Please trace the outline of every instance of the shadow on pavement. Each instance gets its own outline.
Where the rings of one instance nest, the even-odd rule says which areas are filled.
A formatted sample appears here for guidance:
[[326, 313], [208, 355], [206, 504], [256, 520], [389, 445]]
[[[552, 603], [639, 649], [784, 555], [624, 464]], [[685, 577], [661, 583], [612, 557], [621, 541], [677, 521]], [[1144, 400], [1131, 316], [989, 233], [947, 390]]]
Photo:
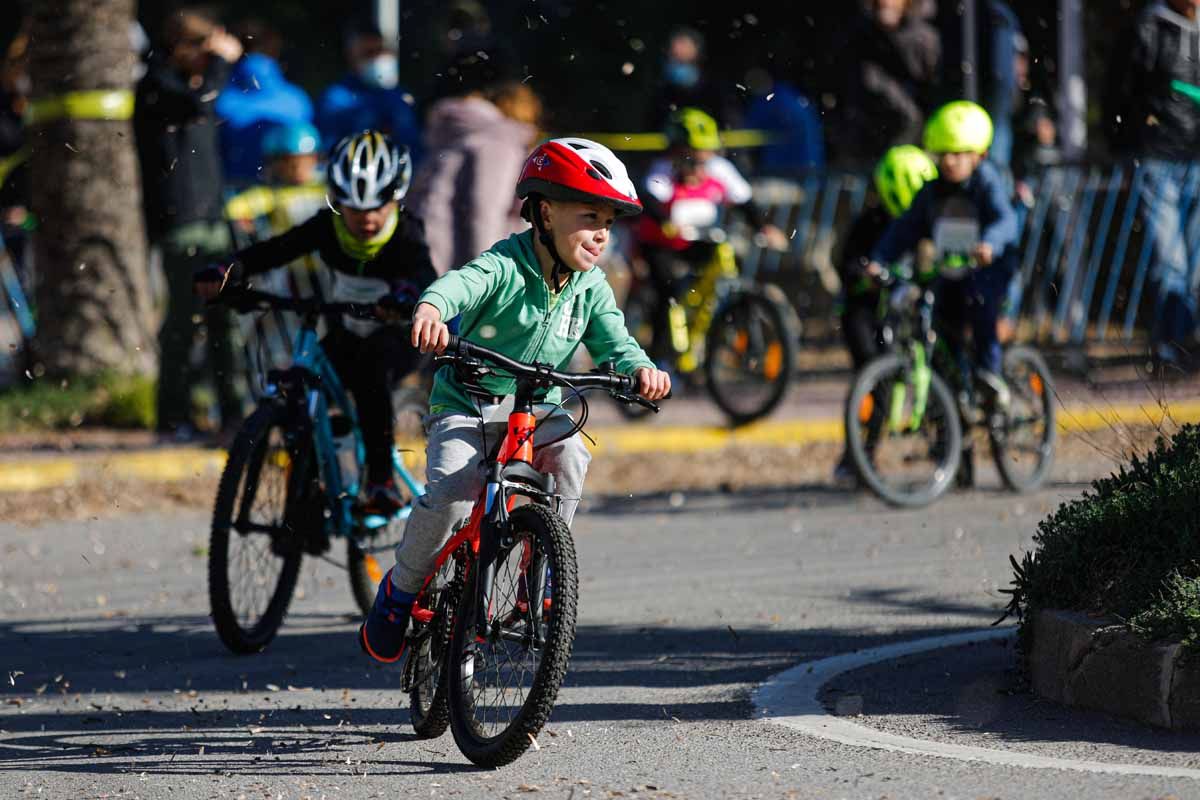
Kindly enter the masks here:
[[[437, 773], [467, 769], [447, 736], [436, 742], [421, 741], [408, 731], [407, 699], [399, 689], [399, 670], [368, 663], [356, 649], [351, 626], [342, 616], [296, 615], [265, 653], [239, 657], [226, 653], [204, 617], [109, 620], [87, 617], [64, 624], [26, 620], [0, 624], [10, 680], [0, 689], [0, 770], [113, 773], [313, 775], [348, 773], [348, 750], [372, 752], [371, 773]], [[642, 721], [669, 724], [701, 720], [740, 720], [750, 718], [749, 688], [794, 663], [911, 636], [836, 631], [759, 628], [591, 625], [580, 627], [564, 691], [552, 717], [554, 723]]]
[[1070, 708], [1043, 700], [1032, 693], [1019, 667], [1014, 640], [1009, 639], [931, 652], [879, 664], [838, 676], [826, 686], [821, 699], [831, 708], [839, 697], [848, 694], [862, 697], [862, 724], [912, 736], [912, 720], [923, 720], [918, 737], [1041, 753], [1044, 746], [1049, 754], [1056, 743], [1066, 745], [1077, 756], [1100, 761], [1115, 760], [1158, 764], [1153, 756], [1138, 755], [1135, 751], [1182, 755], [1191, 766], [1200, 763], [1200, 734], [1165, 730], [1095, 712]]

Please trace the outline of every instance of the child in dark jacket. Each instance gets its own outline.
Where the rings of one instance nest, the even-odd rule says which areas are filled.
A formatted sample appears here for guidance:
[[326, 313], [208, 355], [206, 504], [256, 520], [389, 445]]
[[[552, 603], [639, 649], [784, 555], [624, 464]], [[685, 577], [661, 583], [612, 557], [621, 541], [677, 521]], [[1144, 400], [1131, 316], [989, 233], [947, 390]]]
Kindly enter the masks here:
[[1017, 267], [1018, 224], [1016, 214], [1000, 172], [984, 159], [992, 138], [992, 122], [984, 109], [974, 103], [958, 101], [945, 105], [932, 116], [923, 134], [925, 147], [937, 161], [938, 177], [921, 188], [907, 212], [893, 222], [872, 250], [867, 272], [881, 273], [883, 268], [914, 248], [920, 239], [931, 238], [939, 255], [957, 254], [965, 249], [978, 267], [960, 281], [942, 281], [937, 301], [938, 314], [948, 330], [957, 331], [969, 324], [972, 331], [976, 371], [983, 382], [999, 389], [1002, 396], [1001, 349], [997, 334], [997, 322], [1006, 290]]

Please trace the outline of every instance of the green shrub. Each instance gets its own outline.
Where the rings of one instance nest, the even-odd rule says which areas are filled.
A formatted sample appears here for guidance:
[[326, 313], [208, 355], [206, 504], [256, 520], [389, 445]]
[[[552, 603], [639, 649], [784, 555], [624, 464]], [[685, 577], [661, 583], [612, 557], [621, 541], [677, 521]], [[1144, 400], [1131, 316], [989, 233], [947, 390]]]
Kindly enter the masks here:
[[[1163, 640], [1180, 641], [1190, 652], [1200, 650], [1200, 578], [1193, 577], [1189, 578], [1175, 571], [1165, 582], [1164, 588], [1157, 600], [1148, 608], [1129, 619], [1129, 626], [1146, 639], [1158, 641]], [[1194, 564], [1191, 572], [1197, 571]]]
[[42, 429], [60, 429], [89, 424], [123, 428], [152, 428], [155, 421], [155, 382], [147, 377], [104, 374], [59, 381], [41, 379], [0, 392], [0, 432]]
[[1130, 627], [1150, 637], [1194, 629], [1198, 619], [1181, 614], [1186, 607], [1190, 614], [1200, 614], [1195, 584], [1200, 578], [1200, 426], [1186, 425], [1168, 441], [1159, 438], [1153, 451], [1105, 479], [1096, 481], [1081, 498], [1065, 503], [1039, 524], [1033, 551], [1026, 553], [1020, 563], [1013, 557], [1014, 579], [1005, 616], [1014, 615], [1022, 621], [1022, 639], [1027, 642], [1029, 621], [1037, 609], [1056, 608], [1106, 614], [1128, 621], [1141, 620]]

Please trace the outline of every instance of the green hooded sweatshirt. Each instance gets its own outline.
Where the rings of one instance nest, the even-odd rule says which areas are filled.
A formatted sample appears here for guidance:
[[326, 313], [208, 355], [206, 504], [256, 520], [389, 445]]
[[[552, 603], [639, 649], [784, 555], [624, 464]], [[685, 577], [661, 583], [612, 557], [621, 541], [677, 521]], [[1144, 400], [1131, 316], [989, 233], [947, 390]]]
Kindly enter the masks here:
[[[461, 268], [443, 275], [425, 290], [419, 300], [438, 308], [445, 322], [461, 314], [459, 336], [520, 361], [545, 363], [562, 370], [582, 343], [597, 364], [612, 362], [622, 374], [631, 374], [638, 368], [655, 366], [625, 327], [624, 317], [603, 272], [598, 267], [586, 272], [573, 272], [558, 296], [551, 294], [534, 251], [532, 229], [500, 241]], [[453, 411], [474, 415], [479, 410], [447, 365], [436, 374], [430, 402], [431, 415]], [[480, 382], [488, 393], [507, 396], [515, 391], [515, 380], [490, 375]], [[562, 393], [556, 387], [545, 395], [545, 402], [558, 403]]]

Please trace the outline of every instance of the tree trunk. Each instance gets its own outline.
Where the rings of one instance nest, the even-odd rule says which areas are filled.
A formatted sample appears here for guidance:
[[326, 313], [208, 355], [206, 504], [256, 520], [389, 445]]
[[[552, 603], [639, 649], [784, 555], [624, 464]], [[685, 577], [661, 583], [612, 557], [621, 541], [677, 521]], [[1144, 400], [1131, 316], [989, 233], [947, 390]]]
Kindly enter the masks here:
[[[32, 207], [40, 222], [34, 241], [35, 262], [39, 278], [36, 293], [38, 324], [34, 356], [49, 376], [88, 375], [109, 371], [128, 375], [152, 375], [156, 371], [155, 318], [149, 280], [138, 167], [131, 120], [60, 118], [31, 129]], [[129, 42], [129, 27], [134, 17], [135, 0], [41, 0], [33, 5], [30, 69], [35, 100], [80, 91], [132, 89], [135, 56]]]

